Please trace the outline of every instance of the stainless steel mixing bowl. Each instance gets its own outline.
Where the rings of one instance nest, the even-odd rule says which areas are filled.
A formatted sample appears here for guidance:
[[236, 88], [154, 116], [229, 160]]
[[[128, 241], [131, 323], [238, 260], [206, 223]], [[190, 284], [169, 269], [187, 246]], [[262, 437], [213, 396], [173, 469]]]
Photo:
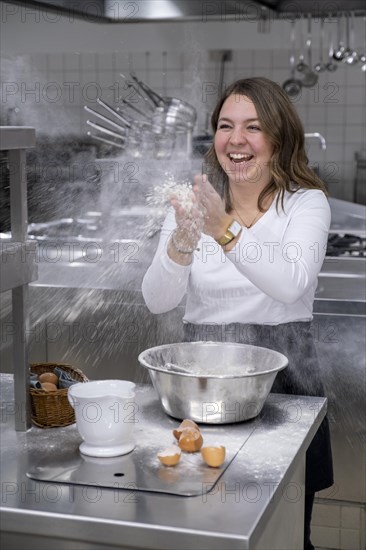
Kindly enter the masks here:
[[280, 353], [269, 349], [244, 344], [205, 342], [192, 342], [162, 345], [145, 350], [138, 357], [140, 364], [148, 369], [152, 382], [166, 413], [178, 419], [188, 418], [200, 423], [221, 424], [244, 421], [253, 418], [259, 414], [270, 391], [277, 373], [288, 365], [288, 359]]

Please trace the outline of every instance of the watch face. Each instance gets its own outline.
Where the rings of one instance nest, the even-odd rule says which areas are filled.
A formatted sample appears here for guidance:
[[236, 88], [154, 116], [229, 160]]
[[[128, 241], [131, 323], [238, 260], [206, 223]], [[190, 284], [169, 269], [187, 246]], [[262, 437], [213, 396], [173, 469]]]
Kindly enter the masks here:
[[229, 227], [228, 230], [236, 237], [239, 233], [242, 228], [240, 224], [235, 220], [234, 220]]

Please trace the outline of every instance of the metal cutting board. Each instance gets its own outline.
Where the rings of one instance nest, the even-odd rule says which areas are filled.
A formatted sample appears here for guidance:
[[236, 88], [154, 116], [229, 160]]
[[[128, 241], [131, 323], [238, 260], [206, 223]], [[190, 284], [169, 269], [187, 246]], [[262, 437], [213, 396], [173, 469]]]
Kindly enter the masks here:
[[81, 442], [75, 425], [63, 433], [67, 441], [62, 436], [57, 437], [57, 429], [52, 430], [48, 437], [50, 444], [40, 460], [34, 456], [29, 456], [27, 476], [38, 481], [91, 486], [139, 491], [148, 491], [186, 496], [198, 496], [210, 491], [243, 446], [257, 425], [255, 420], [238, 424], [222, 425], [200, 425], [205, 445], [224, 445], [226, 449], [226, 460], [220, 468], [211, 468], [204, 463], [200, 453], [183, 453], [180, 461], [176, 467], [167, 467], [159, 463], [156, 453], [175, 442], [172, 432], [181, 422], [167, 416], [163, 411], [152, 388], [137, 392], [138, 412], [136, 416], [135, 435], [136, 447], [130, 454], [112, 458], [93, 458], [81, 454], [78, 447]]

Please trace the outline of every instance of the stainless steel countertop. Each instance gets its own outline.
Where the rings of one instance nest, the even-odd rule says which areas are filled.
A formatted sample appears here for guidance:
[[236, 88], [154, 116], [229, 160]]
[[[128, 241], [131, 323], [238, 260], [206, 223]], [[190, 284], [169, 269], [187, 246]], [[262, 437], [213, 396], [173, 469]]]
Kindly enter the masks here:
[[[259, 536], [277, 500], [285, 497], [286, 487], [299, 464], [326, 411], [326, 398], [270, 394], [262, 413], [256, 421], [256, 427], [236, 457], [226, 470], [211, 493], [195, 497], [185, 497], [134, 490], [130, 486], [122, 490], [38, 482], [26, 477], [29, 465], [36, 457], [42, 458], [48, 452], [56, 453], [66, 445], [77, 445], [80, 440], [75, 425], [63, 428], [43, 430], [34, 427], [27, 432], [14, 432], [13, 375], [1, 375], [2, 413], [1, 433], [2, 495], [2, 531], [49, 537], [62, 537], [104, 545], [120, 543], [129, 548], [181, 548], [244, 549], [252, 545]], [[140, 436], [154, 424], [161, 413], [160, 406], [152, 386], [138, 386], [137, 399], [141, 413]], [[225, 430], [238, 437], [238, 426], [226, 425]], [[165, 474], [174, 476], [174, 469], [167, 469]], [[202, 430], [209, 430], [208, 426], [202, 426]]]

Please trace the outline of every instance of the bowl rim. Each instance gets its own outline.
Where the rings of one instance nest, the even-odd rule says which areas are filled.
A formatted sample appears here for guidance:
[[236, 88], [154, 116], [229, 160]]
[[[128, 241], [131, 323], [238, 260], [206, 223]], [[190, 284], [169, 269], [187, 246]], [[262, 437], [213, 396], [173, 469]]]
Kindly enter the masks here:
[[[231, 342], [201, 341], [195, 341], [193, 342], [178, 342], [151, 347], [141, 352], [138, 356], [138, 360], [141, 366], [148, 369], [166, 374], [189, 378], [202, 379], [238, 379], [261, 376], [263, 375], [276, 373], [282, 370], [288, 366], [288, 359], [284, 354], [272, 349], [254, 345]], [[161, 367], [152, 366], [147, 363], [143, 356], [149, 352], [157, 350], [162, 350], [168, 348], [176, 347], [184, 345], [191, 346], [203, 344], [209, 346], [226, 345], [233, 347], [249, 348], [259, 350], [269, 351], [281, 358], [282, 362], [279, 367], [272, 369], [259, 372], [230, 375], [223, 374], [218, 375], [214, 374], [194, 374], [169, 371]]]

